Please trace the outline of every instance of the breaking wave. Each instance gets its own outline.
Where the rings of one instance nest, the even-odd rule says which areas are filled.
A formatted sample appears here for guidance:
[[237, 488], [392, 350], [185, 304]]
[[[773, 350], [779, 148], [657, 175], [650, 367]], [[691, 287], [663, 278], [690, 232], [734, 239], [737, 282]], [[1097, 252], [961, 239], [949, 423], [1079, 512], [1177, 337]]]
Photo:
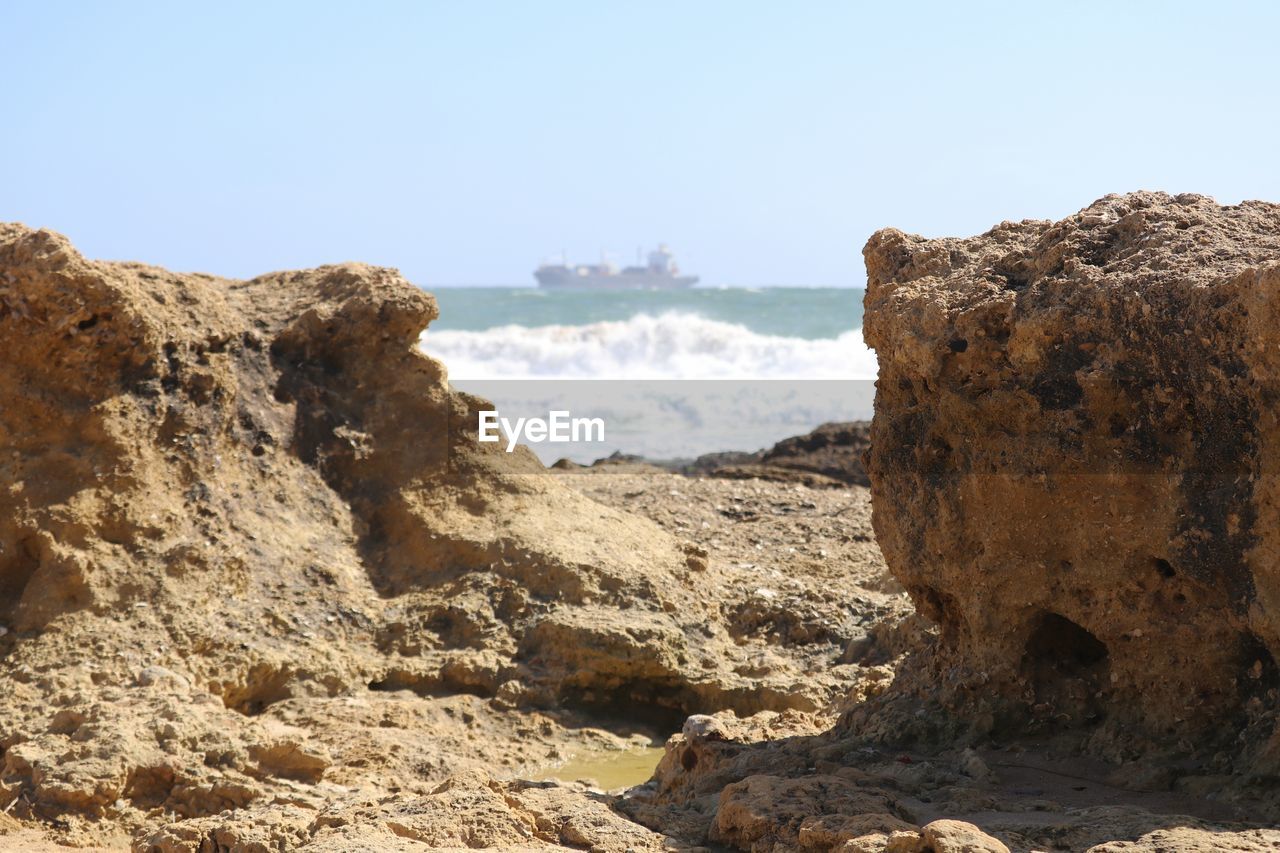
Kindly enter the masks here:
[[833, 338], [808, 339], [760, 334], [738, 324], [714, 320], [683, 312], [667, 312], [657, 315], [641, 313], [624, 320], [575, 325], [524, 326], [512, 324], [479, 331], [429, 330], [420, 338], [423, 350], [446, 364], [451, 379], [874, 379], [878, 370], [874, 353], [863, 342], [861, 328]]

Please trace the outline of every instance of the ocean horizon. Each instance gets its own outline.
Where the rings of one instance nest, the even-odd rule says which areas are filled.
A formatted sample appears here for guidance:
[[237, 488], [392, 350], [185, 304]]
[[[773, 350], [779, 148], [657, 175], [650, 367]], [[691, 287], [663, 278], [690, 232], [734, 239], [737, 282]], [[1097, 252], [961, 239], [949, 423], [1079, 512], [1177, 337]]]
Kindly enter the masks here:
[[754, 451], [827, 422], [870, 418], [877, 361], [861, 336], [863, 288], [702, 288], [683, 290], [567, 291], [530, 288], [450, 288], [434, 290], [442, 314], [421, 337], [422, 349], [445, 364], [454, 387], [491, 400], [500, 412], [517, 417], [541, 417], [553, 408], [602, 418], [608, 425], [605, 442], [530, 446], [546, 464], [561, 458], [587, 463], [616, 451], [659, 459], [686, 458], [721, 451]]

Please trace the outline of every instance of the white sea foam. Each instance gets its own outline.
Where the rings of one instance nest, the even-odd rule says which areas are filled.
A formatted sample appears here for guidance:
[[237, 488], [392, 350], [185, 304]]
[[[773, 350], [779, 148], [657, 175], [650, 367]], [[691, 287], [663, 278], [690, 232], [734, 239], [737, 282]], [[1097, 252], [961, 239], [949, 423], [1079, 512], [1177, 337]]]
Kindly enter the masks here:
[[831, 339], [808, 339], [760, 334], [740, 325], [680, 312], [668, 312], [656, 315], [640, 313], [624, 321], [532, 327], [508, 325], [480, 331], [428, 330], [420, 340], [423, 350], [444, 362], [452, 379], [873, 379], [878, 371], [874, 354], [864, 343], [860, 328]]

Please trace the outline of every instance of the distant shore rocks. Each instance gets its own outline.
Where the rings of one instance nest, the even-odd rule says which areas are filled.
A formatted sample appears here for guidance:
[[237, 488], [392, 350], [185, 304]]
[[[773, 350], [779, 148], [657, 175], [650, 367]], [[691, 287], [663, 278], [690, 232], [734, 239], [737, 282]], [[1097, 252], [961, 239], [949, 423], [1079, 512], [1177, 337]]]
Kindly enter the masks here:
[[[808, 433], [782, 440], [769, 449], [751, 452], [729, 451], [705, 454], [692, 460], [655, 460], [619, 452], [591, 463], [595, 467], [622, 464], [647, 464], [692, 477], [714, 477], [726, 479], [760, 479], [774, 482], [795, 483], [817, 488], [855, 485], [870, 486], [863, 459], [870, 445], [870, 424], [864, 421], [825, 423]], [[560, 460], [552, 467], [563, 469], [579, 467], [568, 460]]]

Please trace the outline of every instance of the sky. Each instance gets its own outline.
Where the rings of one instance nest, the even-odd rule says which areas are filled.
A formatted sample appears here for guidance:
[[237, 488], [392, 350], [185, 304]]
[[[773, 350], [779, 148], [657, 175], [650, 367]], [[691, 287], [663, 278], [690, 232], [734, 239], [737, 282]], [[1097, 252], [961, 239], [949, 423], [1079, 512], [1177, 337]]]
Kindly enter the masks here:
[[1148, 189], [1207, 193], [1229, 204], [1251, 197], [1280, 201], [1280, 49], [1280, 4], [1265, 2], [888, 3], [721, 0], [581, 2], [324, 2], [112, 3], [17, 0], [0, 4], [0, 218], [65, 232], [88, 257], [133, 260], [236, 277], [352, 259], [395, 267], [419, 285], [532, 284], [531, 269], [564, 250], [572, 260], [631, 262], [639, 245], [670, 244], [683, 268], [713, 285], [862, 285], [861, 249], [871, 232], [886, 225], [931, 236], [978, 234], [1003, 219], [1060, 218], [1111, 192]]

